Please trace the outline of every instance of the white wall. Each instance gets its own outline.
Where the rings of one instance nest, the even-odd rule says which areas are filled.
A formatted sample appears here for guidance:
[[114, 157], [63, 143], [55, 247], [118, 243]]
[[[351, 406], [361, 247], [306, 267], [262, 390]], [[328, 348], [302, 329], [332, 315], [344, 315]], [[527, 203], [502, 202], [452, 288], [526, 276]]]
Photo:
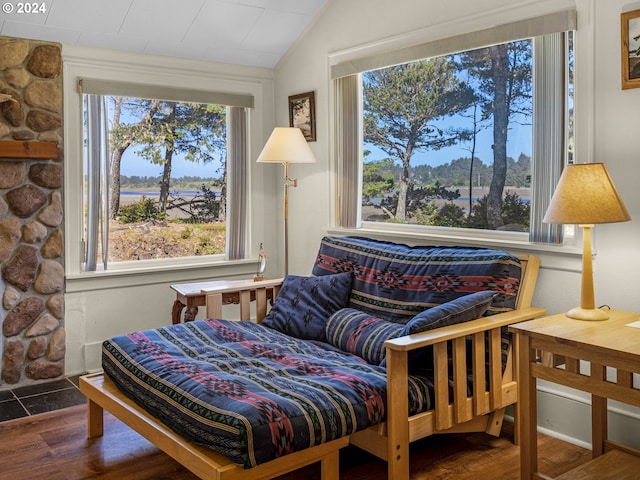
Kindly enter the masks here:
[[[620, 87], [620, 12], [640, 8], [640, 3], [626, 0], [551, 0], [544, 1], [486, 0], [457, 0], [445, 2], [438, 0], [332, 0], [318, 19], [276, 68], [275, 85], [276, 126], [288, 126], [287, 96], [312, 90], [316, 91], [317, 142], [310, 144], [318, 161], [315, 165], [293, 165], [291, 175], [299, 177], [299, 187], [290, 193], [290, 273], [308, 274], [313, 263], [319, 240], [332, 225], [333, 213], [332, 184], [335, 166], [331, 163], [329, 132], [329, 57], [338, 53], [348, 56], [390, 45], [403, 45], [468, 32], [573, 6], [578, 9], [576, 111], [577, 157], [579, 162], [598, 161], [605, 162], [633, 218], [629, 223], [597, 226], [595, 230], [597, 256], [594, 261], [596, 302], [619, 309], [640, 312], [640, 302], [635, 275], [640, 269], [640, 248], [638, 244], [640, 225], [640, 204], [637, 188], [640, 178], [640, 141], [637, 118], [640, 107], [640, 89], [622, 91]], [[537, 249], [530, 252], [542, 257], [542, 269], [534, 302], [552, 313], [562, 312], [579, 303], [580, 273], [579, 249], [554, 251]], [[551, 432], [579, 443], [589, 442], [589, 431], [583, 428], [589, 424], [588, 400], [579, 395], [571, 399], [566, 391], [551, 385], [540, 393], [540, 424]], [[629, 438], [628, 432], [639, 432], [638, 427], [619, 427], [638, 412], [623, 406], [619, 411], [625, 421], [612, 420], [612, 438]], [[640, 434], [634, 433], [631, 440], [640, 446]], [[276, 189], [280, 188], [281, 181], [278, 177]]]

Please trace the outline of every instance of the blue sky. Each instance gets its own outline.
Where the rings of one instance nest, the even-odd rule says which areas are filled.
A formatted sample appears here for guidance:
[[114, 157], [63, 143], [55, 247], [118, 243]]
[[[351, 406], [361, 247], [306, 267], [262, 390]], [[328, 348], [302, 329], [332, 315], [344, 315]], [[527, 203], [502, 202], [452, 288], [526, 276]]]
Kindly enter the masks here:
[[[132, 153], [124, 156], [121, 166], [121, 175], [129, 176], [154, 177], [162, 175], [163, 165], [155, 165]], [[221, 176], [217, 171], [219, 164], [214, 164], [203, 165], [187, 161], [179, 157], [175, 157], [172, 161], [172, 177], [177, 178], [185, 176], [196, 176], [204, 178], [215, 177]]]
[[[154, 164], [137, 155], [134, 149], [129, 148], [124, 153], [121, 164], [121, 175], [128, 176], [153, 177], [162, 176], [163, 166]], [[222, 173], [217, 171], [220, 167], [220, 162], [215, 162], [204, 165], [185, 160], [183, 155], [174, 155], [172, 162], [172, 178], [179, 178], [185, 176], [195, 176], [205, 178], [220, 177]]]
[[[139, 156], [135, 152], [139, 148], [128, 148], [124, 153], [121, 163], [120, 175], [129, 176], [152, 177], [162, 176], [163, 166], [152, 163]], [[219, 162], [212, 163], [205, 165], [184, 160], [184, 155], [174, 155], [172, 162], [172, 178], [179, 178], [185, 176], [195, 176], [204, 178], [219, 177], [222, 175], [218, 171], [220, 166]], [[140, 118], [136, 116], [127, 108], [123, 108], [121, 114], [121, 121], [123, 124], [140, 122]], [[109, 100], [108, 105], [110, 122], [114, 114], [114, 102]]]

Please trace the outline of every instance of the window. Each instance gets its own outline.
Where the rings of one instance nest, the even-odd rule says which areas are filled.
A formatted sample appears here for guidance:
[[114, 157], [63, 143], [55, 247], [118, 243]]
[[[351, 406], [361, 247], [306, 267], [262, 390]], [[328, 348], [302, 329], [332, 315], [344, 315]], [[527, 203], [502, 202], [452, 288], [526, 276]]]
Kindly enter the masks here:
[[[120, 263], [163, 260], [175, 258], [211, 255], [223, 258], [243, 258], [245, 222], [244, 196], [230, 193], [246, 191], [246, 109], [253, 99], [222, 95], [203, 95], [212, 102], [203, 102], [198, 92], [184, 92], [168, 89], [153, 97], [147, 90], [143, 96], [118, 95], [122, 92], [139, 92], [139, 86], [83, 79], [80, 84], [83, 94], [85, 151], [83, 208], [84, 216], [83, 236], [85, 248], [84, 270], [90, 271], [110, 268]], [[240, 103], [242, 106], [228, 106], [227, 103]], [[213, 103], [217, 99], [226, 103]]]
[[[571, 30], [575, 23], [575, 12], [562, 12], [540, 18], [334, 65], [332, 69], [335, 97], [335, 143], [338, 162], [339, 226], [353, 227], [387, 223], [405, 225], [527, 232], [530, 241], [561, 242], [561, 228], [540, 222], [564, 164], [571, 161], [573, 102], [573, 44]], [[345, 140], [353, 130], [354, 143]]]

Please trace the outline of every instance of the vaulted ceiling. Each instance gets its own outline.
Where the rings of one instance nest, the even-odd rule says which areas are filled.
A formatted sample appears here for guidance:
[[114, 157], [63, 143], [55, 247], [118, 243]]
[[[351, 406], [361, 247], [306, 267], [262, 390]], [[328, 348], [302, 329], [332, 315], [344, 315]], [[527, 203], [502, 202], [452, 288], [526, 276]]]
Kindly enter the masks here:
[[15, 0], [3, 0], [0, 15], [0, 36], [17, 37], [60, 42], [64, 44], [88, 46], [159, 55], [264, 67], [274, 67], [287, 50], [304, 31], [318, 12], [328, 0], [37, 0], [33, 2], [19, 2]]

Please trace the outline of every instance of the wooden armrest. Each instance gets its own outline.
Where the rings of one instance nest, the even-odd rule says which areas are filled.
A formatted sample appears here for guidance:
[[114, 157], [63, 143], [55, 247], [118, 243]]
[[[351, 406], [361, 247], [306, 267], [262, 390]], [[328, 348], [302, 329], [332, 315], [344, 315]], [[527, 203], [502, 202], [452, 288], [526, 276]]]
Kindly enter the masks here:
[[477, 333], [540, 317], [546, 315], [546, 310], [535, 307], [527, 307], [486, 317], [459, 324], [448, 326], [411, 335], [400, 337], [386, 341], [384, 345], [389, 349], [400, 351], [408, 351]]
[[[387, 401], [389, 408], [387, 423], [390, 437], [409, 438], [409, 431], [406, 420], [408, 416], [408, 401], [409, 351], [428, 346], [433, 346], [434, 424], [434, 431], [443, 431], [514, 403], [518, 399], [511, 373], [502, 373], [500, 329], [505, 326], [545, 315], [546, 311], [540, 308], [527, 307], [462, 323], [389, 340], [384, 343], [387, 350]], [[473, 347], [471, 364], [468, 364], [467, 336], [472, 336]], [[472, 372], [473, 394], [468, 393], [470, 368]]]
[[256, 320], [259, 324], [267, 314], [267, 290], [271, 291], [269, 299], [274, 300], [283, 282], [283, 278], [278, 279], [257, 281], [249, 280], [238, 282], [234, 282], [227, 285], [223, 284], [211, 289], [203, 289], [202, 293], [206, 294], [206, 316], [209, 318], [221, 318], [222, 314], [223, 296], [237, 295], [237, 301], [233, 302], [240, 304], [240, 320], [249, 320], [251, 316], [251, 301], [255, 299], [256, 305]]

